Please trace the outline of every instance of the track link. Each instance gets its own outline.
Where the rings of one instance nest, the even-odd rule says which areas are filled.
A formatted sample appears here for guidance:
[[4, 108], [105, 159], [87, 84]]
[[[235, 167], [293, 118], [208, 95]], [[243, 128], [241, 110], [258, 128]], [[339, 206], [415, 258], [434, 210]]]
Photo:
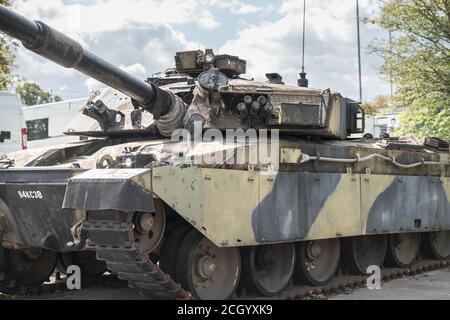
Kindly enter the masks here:
[[105, 261], [109, 270], [117, 274], [118, 278], [127, 281], [130, 287], [138, 290], [141, 294], [154, 299], [170, 299], [187, 300], [192, 299], [192, 294], [186, 291], [168, 275], [162, 271], [158, 265], [152, 262], [150, 256], [141, 252], [138, 244], [135, 240], [134, 229], [134, 224], [132, 223], [133, 213], [119, 212], [109, 212], [107, 213], [90, 213], [86, 222], [83, 223], [82, 230], [87, 232], [88, 236], [88, 240], [87, 245], [95, 249], [97, 253], [97, 259]]
[[[302, 300], [326, 298], [328, 296], [359, 289], [366, 288], [367, 276], [341, 275], [334, 278], [329, 284], [317, 287], [294, 287], [286, 291], [282, 298], [296, 300]], [[418, 275], [431, 271], [450, 267], [450, 259], [440, 261], [438, 260], [421, 260], [411, 267], [402, 269], [400, 268], [392, 268], [382, 269], [382, 281], [388, 281], [411, 276]]]

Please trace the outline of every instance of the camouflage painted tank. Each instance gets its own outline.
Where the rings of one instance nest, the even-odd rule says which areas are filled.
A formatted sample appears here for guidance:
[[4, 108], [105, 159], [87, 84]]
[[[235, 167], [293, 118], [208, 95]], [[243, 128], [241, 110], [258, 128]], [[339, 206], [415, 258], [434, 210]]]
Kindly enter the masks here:
[[26, 48], [63, 66], [73, 68], [106, 84], [107, 88], [94, 92], [65, 134], [82, 136], [81, 142], [56, 147], [23, 151], [6, 155], [0, 161], [0, 236], [4, 254], [2, 260], [6, 276], [26, 284], [39, 284], [52, 272], [59, 254], [66, 264], [80, 264], [86, 274], [100, 274], [105, 268], [93, 255], [132, 286], [150, 297], [216, 299], [235, 297], [236, 290], [260, 296], [278, 295], [289, 286], [306, 284], [321, 285], [333, 278], [341, 262], [352, 273], [365, 274], [369, 265], [393, 265], [404, 268], [413, 264], [422, 248], [422, 254], [445, 260], [450, 254], [450, 175], [448, 142], [429, 138], [425, 144], [398, 138], [352, 138], [353, 134], [364, 133], [364, 114], [358, 103], [335, 92], [284, 85], [278, 74], [268, 74], [268, 82], [241, 79], [247, 64], [238, 57], [214, 54], [212, 50], [180, 52], [175, 57], [176, 67], [160, 77], [140, 81], [82, 48], [78, 43], [41, 22], [34, 22], [0, 6], [0, 29], [21, 41]]

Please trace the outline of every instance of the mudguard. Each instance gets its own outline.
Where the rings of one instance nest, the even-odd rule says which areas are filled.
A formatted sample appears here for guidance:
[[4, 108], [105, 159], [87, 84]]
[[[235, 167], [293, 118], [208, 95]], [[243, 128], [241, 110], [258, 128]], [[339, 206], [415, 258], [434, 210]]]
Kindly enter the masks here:
[[151, 169], [94, 169], [72, 178], [69, 180], [64, 198], [63, 205], [63, 209], [72, 209], [88, 211], [116, 210], [123, 211], [154, 212], [153, 196], [151, 190]]

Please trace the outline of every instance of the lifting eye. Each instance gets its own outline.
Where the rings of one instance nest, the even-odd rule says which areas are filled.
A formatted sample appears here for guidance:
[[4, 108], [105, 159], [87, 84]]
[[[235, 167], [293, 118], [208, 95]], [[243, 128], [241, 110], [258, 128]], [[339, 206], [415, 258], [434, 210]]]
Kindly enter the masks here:
[[96, 167], [99, 169], [104, 169], [115, 168], [116, 162], [115, 164], [115, 160], [109, 155], [103, 155], [96, 163]]

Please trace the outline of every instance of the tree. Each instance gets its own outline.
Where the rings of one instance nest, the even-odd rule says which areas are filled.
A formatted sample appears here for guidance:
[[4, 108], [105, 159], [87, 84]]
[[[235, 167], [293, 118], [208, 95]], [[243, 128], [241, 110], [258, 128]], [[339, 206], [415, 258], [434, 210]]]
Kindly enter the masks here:
[[424, 100], [427, 104], [420, 108], [408, 108], [409, 110], [402, 115], [400, 119], [402, 124], [399, 130], [399, 134], [413, 133], [420, 137], [440, 137], [446, 139], [450, 139], [450, 110], [449, 106], [443, 107], [443, 103], [438, 100], [434, 103], [430, 99]]
[[16, 87], [16, 91], [20, 96], [22, 103], [29, 106], [47, 103], [54, 102], [63, 101], [59, 96], [53, 96], [48, 92], [44, 91], [37, 83], [31, 82], [23, 81]]
[[[13, 64], [12, 43], [8, 38], [0, 34], [0, 90], [4, 90], [8, 88], [8, 86], [12, 83], [12, 79], [11, 75]], [[3, 5], [10, 6], [10, 0], [0, 0], [0, 4]]]
[[384, 63], [381, 68], [381, 73], [388, 79], [392, 80], [398, 89], [396, 93], [398, 103], [406, 108], [402, 121], [401, 133], [413, 133], [420, 137], [433, 136], [450, 139], [450, 0], [385, 0], [383, 4], [380, 19], [380, 25], [394, 34], [391, 43], [380, 45], [375, 49], [384, 59]]
[[390, 108], [390, 97], [382, 95], [376, 97], [373, 101], [367, 101], [363, 102], [362, 107], [364, 108], [366, 115], [375, 115], [380, 114], [386, 111]]

